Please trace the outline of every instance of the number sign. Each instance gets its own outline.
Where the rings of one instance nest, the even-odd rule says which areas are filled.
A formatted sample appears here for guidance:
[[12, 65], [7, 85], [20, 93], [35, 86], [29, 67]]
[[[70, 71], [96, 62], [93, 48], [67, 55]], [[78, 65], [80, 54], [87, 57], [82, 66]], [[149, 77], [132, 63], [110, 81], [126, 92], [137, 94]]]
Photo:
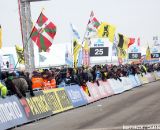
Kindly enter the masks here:
[[108, 56], [108, 47], [92, 47], [94, 48], [90, 48], [90, 56], [98, 56], [96, 57], [101, 56]]
[[140, 59], [141, 57], [141, 53], [129, 53], [129, 59]]
[[159, 58], [160, 57], [160, 53], [152, 53], [151, 56], [151, 58]]

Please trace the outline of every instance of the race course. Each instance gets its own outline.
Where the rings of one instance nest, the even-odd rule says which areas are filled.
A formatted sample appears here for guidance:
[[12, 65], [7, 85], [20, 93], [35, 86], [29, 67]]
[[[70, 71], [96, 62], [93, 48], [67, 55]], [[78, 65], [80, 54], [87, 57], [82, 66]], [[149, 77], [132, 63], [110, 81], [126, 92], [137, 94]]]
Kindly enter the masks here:
[[60, 113], [44, 119], [25, 125], [24, 125], [20, 127], [14, 128], [14, 130], [108, 130], [115, 129], [119, 130], [123, 128], [123, 125], [132, 125], [155, 124], [160, 124], [160, 81], [156, 81], [156, 82], [149, 83], [125, 92], [121, 94], [112, 96], [98, 101], [82, 107], [70, 110], [66, 112]]

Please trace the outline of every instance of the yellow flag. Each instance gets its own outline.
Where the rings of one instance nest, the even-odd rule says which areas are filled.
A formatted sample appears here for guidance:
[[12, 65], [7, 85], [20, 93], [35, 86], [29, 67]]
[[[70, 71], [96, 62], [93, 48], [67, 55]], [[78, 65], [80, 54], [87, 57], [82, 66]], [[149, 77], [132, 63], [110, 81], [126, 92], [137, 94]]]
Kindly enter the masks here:
[[130, 39], [125, 36], [121, 34], [118, 34], [119, 38], [118, 47], [124, 49], [124, 50], [128, 49], [129, 40]]
[[130, 39], [125, 36], [123, 36], [124, 41], [123, 48], [124, 50], [128, 49], [129, 40]]
[[86, 39], [84, 42], [84, 45], [83, 49], [87, 51], [89, 51], [89, 47], [88, 42]]
[[114, 39], [115, 31], [116, 31], [116, 27], [112, 25], [105, 22], [102, 22], [98, 29], [98, 36], [102, 38], [103, 36], [103, 38], [107, 37], [109, 40], [109, 41], [113, 43]]
[[24, 52], [23, 49], [24, 48], [19, 47], [21, 46], [15, 45], [16, 53], [17, 53], [18, 61], [20, 64], [24, 64], [25, 63], [24, 58], [24, 53], [22, 52]]
[[146, 51], [146, 60], [151, 60], [151, 54], [149, 46], [148, 47]]
[[118, 58], [126, 58], [127, 57], [127, 53], [126, 50], [122, 49], [124, 48], [119, 48], [118, 46]]
[[0, 24], [0, 50], [2, 47], [2, 29]]
[[78, 55], [81, 48], [81, 44], [79, 44], [77, 40], [74, 40], [73, 43], [73, 50], [74, 64], [75, 69], [76, 68], [78, 63]]

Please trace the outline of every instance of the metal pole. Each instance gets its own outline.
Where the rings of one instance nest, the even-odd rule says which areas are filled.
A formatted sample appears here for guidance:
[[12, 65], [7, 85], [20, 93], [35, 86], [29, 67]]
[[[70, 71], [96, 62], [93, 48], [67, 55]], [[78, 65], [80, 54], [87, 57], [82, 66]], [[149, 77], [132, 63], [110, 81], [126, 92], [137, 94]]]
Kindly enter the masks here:
[[22, 38], [23, 42], [24, 53], [25, 63], [25, 70], [28, 72], [32, 73], [35, 68], [34, 57], [34, 50], [32, 40], [29, 38], [31, 33], [32, 28], [31, 15], [30, 6], [30, 2], [25, 1], [21, 0], [19, 3], [20, 5], [20, 16], [22, 21], [21, 22], [22, 30], [23, 40]]

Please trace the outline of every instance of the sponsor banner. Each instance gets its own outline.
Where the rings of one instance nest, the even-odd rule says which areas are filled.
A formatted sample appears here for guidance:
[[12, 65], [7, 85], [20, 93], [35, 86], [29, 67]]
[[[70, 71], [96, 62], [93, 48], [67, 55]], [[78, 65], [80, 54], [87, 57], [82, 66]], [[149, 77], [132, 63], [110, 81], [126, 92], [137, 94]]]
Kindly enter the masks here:
[[121, 77], [122, 81], [121, 80], [124, 90], [129, 90], [133, 88], [132, 85], [132, 84], [128, 77]]
[[0, 99], [0, 130], [2, 130], [10, 128], [24, 123], [28, 122], [27, 117], [26, 119], [25, 113], [17, 97], [15, 96], [9, 96], [11, 97], [7, 97], [4, 99]]
[[124, 89], [123, 85], [121, 81], [117, 79], [118, 80], [112, 79], [108, 79], [109, 84], [110, 84], [112, 89], [115, 95], [116, 94], [121, 93], [125, 90]]
[[152, 73], [148, 73], [145, 75], [149, 82], [151, 82], [155, 81], [155, 78]]
[[100, 86], [102, 86], [106, 95], [104, 96], [107, 97], [113, 95], [114, 93], [109, 83], [110, 82], [104, 81], [99, 81]]
[[136, 83], [137, 81], [137, 86], [140, 86], [141, 84], [141, 82], [137, 74], [135, 76]]
[[63, 89], [65, 88], [55, 88], [57, 89], [52, 89], [44, 91], [43, 92], [45, 96], [49, 106], [50, 106], [51, 110], [52, 110], [53, 114], [57, 113], [73, 108], [73, 107], [72, 103], [67, 95], [65, 90]]
[[30, 120], [40, 119], [41, 118], [52, 115], [52, 111], [42, 91], [33, 92], [35, 93], [35, 96], [33, 97], [31, 97], [28, 93], [26, 99], [21, 99], [20, 101], [22, 105], [24, 108], [27, 118]]
[[101, 83], [98, 87], [98, 84], [97, 87], [100, 93], [102, 99], [103, 98], [108, 96], [107, 90], [106, 92], [105, 89], [102, 85], [101, 87]]
[[94, 101], [99, 100], [101, 98], [101, 94], [100, 93], [97, 85], [96, 84], [96, 83], [87, 82], [86, 84], [87, 84], [89, 91], [91, 95], [94, 99]]
[[156, 72], [158, 77], [160, 77], [160, 71], [158, 71]]
[[85, 96], [84, 95], [83, 93], [82, 95], [82, 91], [80, 86], [78, 85], [73, 85], [65, 87], [65, 89], [67, 93], [68, 96], [72, 102], [73, 106], [76, 107], [82, 106], [87, 104], [87, 100]]
[[139, 85], [136, 80], [134, 75], [129, 75], [129, 78], [132, 84], [132, 87], [137, 87]]
[[154, 75], [157, 81], [158, 80], [160, 79], [160, 71], [156, 71], [155, 70]]
[[150, 73], [152, 77], [154, 80], [155, 82], [156, 80], [156, 76], [155, 78], [154, 72], [152, 72]]
[[88, 88], [87, 86], [87, 91], [85, 91], [81, 86], [81, 90], [84, 97], [86, 97], [86, 98], [88, 102], [89, 103], [94, 102], [94, 99], [91, 95], [88, 89]]
[[47, 102], [53, 113], [53, 114], [58, 113], [64, 111], [64, 109], [63, 109], [58, 96], [56, 94], [54, 90], [55, 89], [49, 89], [51, 90], [47, 90], [43, 91], [45, 97]]
[[53, 90], [58, 98], [59, 101], [64, 111], [67, 110], [74, 108], [73, 107], [72, 103], [67, 94], [64, 88], [56, 88], [58, 89], [53, 89]]
[[[146, 77], [145, 74], [142, 74], [142, 75], [138, 75], [139, 78], [140, 79], [141, 84], [146, 84], [146, 83], [149, 83], [148, 79]], [[142, 76], [143, 75], [143, 76]]]

